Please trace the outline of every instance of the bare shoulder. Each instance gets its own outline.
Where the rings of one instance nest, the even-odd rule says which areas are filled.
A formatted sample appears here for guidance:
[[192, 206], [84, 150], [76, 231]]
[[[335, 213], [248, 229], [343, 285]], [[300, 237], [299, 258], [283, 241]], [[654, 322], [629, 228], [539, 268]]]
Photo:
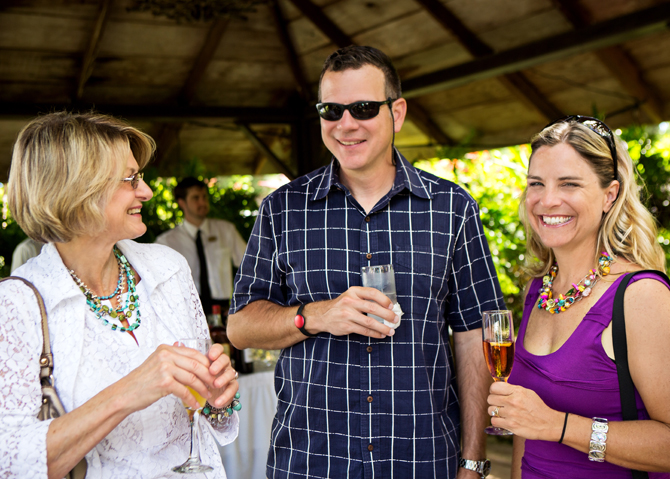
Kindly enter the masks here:
[[624, 307], [626, 319], [627, 329], [634, 332], [641, 328], [640, 333], [645, 332], [650, 333], [649, 327], [657, 328], [663, 325], [670, 326], [670, 315], [666, 314], [670, 307], [670, 289], [660, 277], [651, 277], [640, 279], [630, 283], [626, 289]]

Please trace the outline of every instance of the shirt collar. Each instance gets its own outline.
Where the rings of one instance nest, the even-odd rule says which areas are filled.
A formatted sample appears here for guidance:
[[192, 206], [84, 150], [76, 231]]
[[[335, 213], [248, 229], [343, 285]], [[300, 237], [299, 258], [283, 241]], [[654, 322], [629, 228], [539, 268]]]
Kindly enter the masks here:
[[188, 221], [184, 218], [182, 224], [189, 236], [195, 239], [197, 235], [198, 230], [202, 230], [204, 232], [208, 232], [208, 221], [206, 217], [202, 224], [198, 227]]
[[[405, 189], [416, 196], [425, 199], [432, 199], [432, 196], [427, 186], [414, 167], [394, 148], [394, 152], [396, 160], [396, 175], [393, 186], [389, 192], [390, 197]], [[333, 187], [345, 190], [347, 189], [340, 181], [338, 172], [339, 166], [337, 160], [334, 156], [331, 162], [325, 169], [322, 174], [321, 179], [311, 200], [319, 200], [324, 199]]]

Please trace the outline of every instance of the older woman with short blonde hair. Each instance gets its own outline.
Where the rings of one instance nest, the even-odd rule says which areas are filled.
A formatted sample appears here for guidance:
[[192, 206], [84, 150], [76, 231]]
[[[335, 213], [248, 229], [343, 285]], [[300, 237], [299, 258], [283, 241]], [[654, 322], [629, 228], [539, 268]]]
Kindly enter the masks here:
[[[209, 338], [209, 332], [185, 258], [167, 247], [132, 242], [146, 231], [141, 215], [142, 204], [153, 196], [149, 186], [143, 182], [141, 170], [148, 164], [155, 147], [152, 138], [121, 121], [105, 115], [60, 112], [42, 116], [29, 123], [20, 133], [15, 145], [8, 185], [9, 206], [14, 217], [30, 238], [48, 243], [38, 255], [13, 273], [32, 282], [43, 296], [48, 316], [56, 389], [68, 413], [54, 420], [40, 421], [36, 418], [41, 402], [39, 358], [42, 344], [40, 314], [33, 292], [20, 281], [4, 281], [0, 288], [0, 477], [37, 477], [62, 478], [84, 457], [88, 464], [87, 477], [165, 477], [189, 455], [189, 417], [181, 402], [197, 409], [199, 405], [190, 388], [208, 400], [213, 409], [231, 404], [237, 392], [236, 374], [219, 344], [204, 354], [176, 343], [183, 338]], [[211, 414], [206, 422], [220, 444], [234, 441], [239, 427], [236, 413], [222, 423]], [[208, 477], [226, 478], [213, 434], [202, 434], [204, 461], [215, 469]]]

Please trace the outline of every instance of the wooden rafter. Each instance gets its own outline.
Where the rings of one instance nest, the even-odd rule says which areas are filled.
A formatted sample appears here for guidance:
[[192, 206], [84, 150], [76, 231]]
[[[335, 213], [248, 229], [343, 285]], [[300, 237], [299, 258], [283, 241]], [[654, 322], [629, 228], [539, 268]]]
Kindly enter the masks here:
[[348, 46], [354, 43], [351, 38], [347, 35], [325, 15], [321, 9], [309, 0], [290, 0], [298, 9], [306, 17], [322, 32], [335, 44], [340, 48]]
[[463, 85], [475, 81], [519, 71], [546, 62], [615, 45], [655, 33], [667, 30], [670, 19], [670, 3], [664, 3], [653, 7], [575, 30], [557, 35], [468, 62], [410, 79], [404, 82], [404, 96], [410, 98]]
[[[341, 48], [355, 44], [355, 42], [327, 17], [320, 8], [315, 5], [309, 0], [291, 0], [292, 3], [318, 28], [334, 43]], [[424, 134], [441, 144], [450, 145], [454, 143], [429, 116], [427, 112], [419, 105], [415, 102], [408, 101], [408, 119], [414, 123]], [[417, 122], [413, 122], [416, 118]]]
[[[98, 111], [112, 115], [130, 119], [140, 119], [163, 123], [174, 122], [184, 122], [184, 120], [197, 118], [201, 119], [206, 118], [228, 119], [251, 123], [280, 124], [291, 123], [302, 117], [302, 112], [284, 108], [260, 107], [223, 107], [149, 104], [145, 105], [91, 104], [79, 103], [78, 108], [83, 111], [94, 108]], [[4, 103], [0, 102], [0, 119], [30, 118], [46, 112], [72, 109], [70, 104], [56, 104]]]
[[[629, 94], [642, 102], [641, 107], [652, 121], [658, 123], [663, 120], [663, 110], [661, 101], [655, 91], [643, 80], [640, 68], [628, 54], [620, 46], [613, 46], [595, 52], [596, 55]], [[592, 24], [592, 14], [575, 0], [553, 0], [559, 9], [575, 28], [582, 28]]]
[[[475, 58], [480, 58], [493, 54], [494, 50], [480, 39], [469, 29], [442, 3], [438, 0], [417, 0], [444, 28], [451, 32], [463, 47]], [[529, 108], [538, 112], [548, 121], [562, 116], [562, 112], [546, 98], [521, 71], [503, 75], [499, 78], [505, 87]]]
[[256, 134], [246, 123], [238, 123], [238, 126], [242, 132], [246, 135], [249, 140], [257, 149], [261, 153], [268, 159], [287, 177], [292, 180], [296, 177], [295, 173], [280, 159], [275, 155], [272, 151]]
[[193, 98], [195, 91], [212, 59], [217, 49], [230, 21], [228, 18], [217, 18], [214, 22], [208, 33], [207, 37], [198, 55], [188, 78], [183, 87], [179, 96], [180, 103], [189, 104]]
[[[178, 102], [183, 105], [188, 105], [192, 100], [196, 90], [220, 43], [222, 37], [226, 30], [230, 20], [227, 18], [218, 18], [214, 22], [208, 33], [207, 37], [197, 56], [190, 73], [179, 94], [178, 98]], [[183, 123], [168, 123], [159, 124], [160, 132], [156, 140], [156, 164], [163, 162], [173, 149], [179, 138], [179, 135], [183, 127]]]
[[163, 123], [159, 132], [156, 137], [156, 151], [154, 163], [155, 166], [162, 164], [171, 152], [178, 141], [180, 132], [183, 127], [183, 123], [174, 122], [172, 123]]
[[288, 63], [294, 78], [298, 86], [298, 90], [300, 95], [305, 101], [309, 101], [311, 96], [310, 88], [300, 65], [297, 53], [289, 34], [286, 23], [277, 0], [273, 0], [270, 5], [281, 43], [284, 47]]
[[89, 41], [87, 49], [83, 57], [76, 88], [74, 101], [76, 102], [82, 98], [85, 85], [92, 73], [94, 62], [98, 52], [101, 39], [108, 21], [110, 8], [113, 0], [102, 0], [101, 6]]

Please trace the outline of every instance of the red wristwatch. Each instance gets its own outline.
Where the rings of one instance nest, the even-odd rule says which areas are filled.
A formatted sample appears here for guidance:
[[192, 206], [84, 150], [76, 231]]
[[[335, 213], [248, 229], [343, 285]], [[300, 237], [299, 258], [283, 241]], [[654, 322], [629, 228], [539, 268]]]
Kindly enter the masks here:
[[300, 330], [300, 332], [306, 336], [311, 337], [317, 336], [317, 334], [311, 334], [305, 329], [306, 319], [302, 314], [304, 308], [307, 304], [301, 304], [297, 311], [294, 321], [295, 326]]

